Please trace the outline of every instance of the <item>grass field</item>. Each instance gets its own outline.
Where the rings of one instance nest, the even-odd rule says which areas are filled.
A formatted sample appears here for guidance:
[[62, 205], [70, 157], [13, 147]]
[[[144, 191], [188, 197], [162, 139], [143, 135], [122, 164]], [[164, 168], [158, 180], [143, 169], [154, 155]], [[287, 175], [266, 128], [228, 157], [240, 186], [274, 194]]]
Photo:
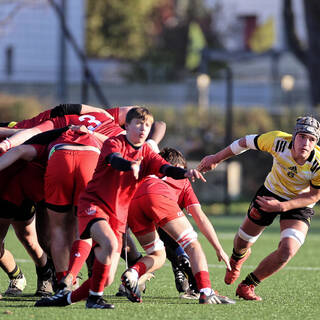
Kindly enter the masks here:
[[[17, 298], [3, 298], [0, 302], [0, 319], [63, 319], [67, 320], [98, 319], [162, 319], [250, 319], [319, 319], [320, 309], [319, 297], [320, 269], [319, 249], [320, 245], [320, 218], [313, 219], [310, 232], [306, 241], [302, 248], [286, 268], [263, 282], [256, 292], [264, 298], [262, 302], [247, 301], [236, 299], [236, 305], [198, 305], [197, 301], [188, 301], [180, 299], [174, 285], [173, 275], [168, 263], [160, 270], [156, 272], [156, 278], [149, 283], [141, 304], [130, 303], [126, 298], [118, 298], [114, 296], [120, 283], [116, 280], [111, 287], [105, 290], [105, 298], [115, 304], [115, 310], [86, 310], [83, 302], [62, 308], [33, 308], [36, 298], [32, 296], [35, 291], [36, 283], [35, 273], [33, 264], [11, 231], [6, 240], [6, 247], [13, 252], [27, 279], [28, 284], [22, 296]], [[275, 249], [279, 240], [279, 224], [276, 220], [273, 226], [266, 230], [255, 245], [251, 256], [243, 267], [240, 279], [234, 285], [226, 286], [223, 281], [224, 275], [224, 266], [217, 262], [215, 252], [201, 236], [200, 239], [207, 255], [211, 278], [214, 288], [224, 295], [234, 298], [237, 284], [250, 272], [264, 256]], [[227, 253], [231, 253], [233, 237], [242, 219], [238, 217], [219, 217], [213, 219], [216, 230]], [[7, 276], [0, 269], [0, 292], [6, 291], [8, 283]], [[124, 262], [120, 263], [117, 278], [118, 280], [124, 269]]]

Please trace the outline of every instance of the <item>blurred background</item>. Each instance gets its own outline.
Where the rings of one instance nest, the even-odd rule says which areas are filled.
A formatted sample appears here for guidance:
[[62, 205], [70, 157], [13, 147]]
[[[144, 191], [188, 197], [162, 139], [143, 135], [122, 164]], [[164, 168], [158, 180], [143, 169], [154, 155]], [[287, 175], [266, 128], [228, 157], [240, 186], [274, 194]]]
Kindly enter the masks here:
[[[61, 103], [83, 103], [107, 108], [115, 106], [140, 105], [150, 108], [157, 119], [167, 122], [167, 134], [161, 145], [175, 147], [183, 152], [192, 166], [196, 166], [203, 156], [217, 151], [235, 139], [247, 134], [260, 133], [274, 129], [291, 132], [298, 115], [311, 114], [318, 118], [320, 99], [320, 1], [313, 0], [108, 0], [0, 0], [0, 121], [22, 120]], [[208, 184], [195, 184], [196, 192], [201, 201], [214, 213], [243, 213], [255, 191], [262, 183], [271, 165], [270, 157], [258, 152], [250, 151], [218, 167], [216, 171], [207, 175]]]

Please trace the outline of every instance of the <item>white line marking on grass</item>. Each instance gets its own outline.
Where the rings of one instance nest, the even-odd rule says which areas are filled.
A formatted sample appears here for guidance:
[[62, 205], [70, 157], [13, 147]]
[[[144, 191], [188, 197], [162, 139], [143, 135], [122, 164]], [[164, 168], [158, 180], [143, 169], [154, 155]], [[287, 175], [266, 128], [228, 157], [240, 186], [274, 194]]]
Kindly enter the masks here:
[[[320, 271], [320, 267], [300, 267], [288, 266], [284, 268], [287, 270], [308, 271]], [[220, 265], [214, 264], [208, 264], [208, 267], [211, 268], [220, 268], [224, 269], [226, 268], [224, 264], [218, 264]], [[33, 261], [32, 260], [24, 259], [16, 259], [16, 262], [25, 263], [33, 263]], [[252, 269], [256, 268], [256, 266], [250, 265], [245, 265], [241, 267], [243, 268]], [[169, 267], [171, 267], [171, 264], [167, 263], [165, 263], [164, 266]], [[120, 260], [119, 265], [125, 264], [123, 261], [121, 261]]]
[[[320, 267], [292, 267], [288, 266], [283, 269], [288, 270], [306, 271], [320, 271]], [[225, 269], [226, 268], [225, 265], [223, 265], [209, 264], [208, 267], [211, 268], [221, 268]], [[243, 265], [242, 268], [252, 269], [256, 268], [256, 266], [250, 265]]]

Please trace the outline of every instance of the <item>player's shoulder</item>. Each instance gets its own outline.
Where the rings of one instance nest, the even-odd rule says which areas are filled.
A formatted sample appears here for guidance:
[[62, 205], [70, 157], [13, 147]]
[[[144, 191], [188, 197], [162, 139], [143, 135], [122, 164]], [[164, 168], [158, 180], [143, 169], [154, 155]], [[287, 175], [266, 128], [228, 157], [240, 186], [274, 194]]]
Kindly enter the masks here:
[[281, 139], [288, 141], [291, 141], [292, 137], [292, 135], [288, 133], [282, 131], [276, 130], [272, 131], [271, 131], [261, 134], [259, 137], [259, 138], [272, 140]]
[[274, 131], [270, 131], [262, 134], [257, 137], [258, 145], [259, 147], [263, 145], [267, 145], [271, 146], [275, 144], [281, 144], [284, 146], [289, 146], [290, 143], [292, 139], [292, 135], [282, 131], [276, 130]]

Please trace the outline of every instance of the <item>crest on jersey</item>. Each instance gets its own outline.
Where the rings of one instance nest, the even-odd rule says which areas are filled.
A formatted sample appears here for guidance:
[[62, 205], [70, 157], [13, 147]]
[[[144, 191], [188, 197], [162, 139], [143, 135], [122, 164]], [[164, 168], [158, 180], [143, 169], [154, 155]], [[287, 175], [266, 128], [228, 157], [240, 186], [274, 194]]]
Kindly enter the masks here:
[[297, 175], [297, 167], [295, 166], [290, 167], [288, 168], [289, 172], [286, 174], [291, 178], [293, 178], [296, 173]]

